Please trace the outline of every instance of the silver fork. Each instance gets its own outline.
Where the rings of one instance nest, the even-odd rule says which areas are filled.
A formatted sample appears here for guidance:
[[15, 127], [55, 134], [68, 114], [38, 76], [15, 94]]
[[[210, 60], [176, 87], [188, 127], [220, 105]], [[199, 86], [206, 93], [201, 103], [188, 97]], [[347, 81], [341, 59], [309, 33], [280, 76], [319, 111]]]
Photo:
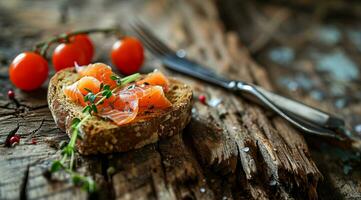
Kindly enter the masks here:
[[344, 138], [335, 132], [342, 132], [344, 129], [344, 121], [330, 114], [306, 105], [300, 102], [278, 95], [258, 86], [241, 81], [235, 80], [229, 80], [216, 74], [215, 72], [191, 60], [179, 55], [160, 40], [141, 22], [138, 19], [129, 24], [131, 28], [139, 39], [143, 42], [144, 46], [154, 55], [162, 61], [166, 68], [170, 69], [224, 88], [228, 90], [239, 94], [251, 100], [261, 104], [267, 108], [272, 110], [280, 116], [302, 131], [311, 134], [343, 140]]

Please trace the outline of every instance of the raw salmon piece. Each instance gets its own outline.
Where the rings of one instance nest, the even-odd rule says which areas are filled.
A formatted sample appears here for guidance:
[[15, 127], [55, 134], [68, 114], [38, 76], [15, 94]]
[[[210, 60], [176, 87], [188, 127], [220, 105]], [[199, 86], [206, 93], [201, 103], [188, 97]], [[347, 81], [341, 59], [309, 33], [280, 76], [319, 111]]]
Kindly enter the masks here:
[[111, 67], [102, 63], [96, 63], [83, 67], [79, 67], [77, 70], [77, 71], [81, 77], [87, 76], [91, 76], [97, 79], [101, 82], [107, 85], [110, 85], [112, 89], [113, 88], [117, 85], [115, 81], [111, 79], [111, 77], [113, 74]]
[[144, 77], [145, 78], [137, 82], [138, 85], [147, 84], [156, 86], [154, 85], [157, 85], [162, 86], [165, 91], [168, 91], [169, 85], [169, 81], [163, 73], [159, 71], [155, 71], [151, 73], [150, 73]]
[[102, 103], [97, 106], [98, 110], [100, 110], [104, 108], [109, 108], [107, 107], [115, 108], [114, 103], [116, 101], [116, 97], [113, 93], [110, 97], [110, 98], [104, 100], [103, 103]]
[[63, 88], [63, 91], [66, 96], [67, 97], [74, 102], [79, 103], [83, 106], [87, 104], [84, 102], [84, 96], [83, 96], [78, 88], [78, 83], [79, 83], [78, 81], [70, 85]]
[[147, 89], [147, 91], [144, 96], [142, 96], [139, 100], [139, 106], [145, 108], [158, 108], [162, 109], [170, 107], [172, 105], [170, 101], [168, 100], [164, 94], [163, 89], [161, 86], [152, 86]]
[[83, 76], [78, 82], [77, 88], [78, 88], [81, 93], [81, 94], [85, 95], [89, 93], [88, 89], [89, 90], [94, 94], [97, 94], [100, 90], [100, 86], [101, 84], [99, 80], [93, 77], [89, 76]]
[[92, 76], [96, 78], [101, 78], [101, 75], [103, 74], [97, 74], [100, 72], [112, 72], [111, 67], [105, 64], [101, 63], [97, 63], [93, 64], [90, 64], [87, 66], [78, 67], [77, 70], [78, 74], [81, 76]]
[[120, 99], [121, 95], [119, 94], [126, 95], [124, 94], [131, 95], [135, 94], [134, 98], [138, 98], [139, 100], [139, 97], [143, 96], [144, 90], [145, 89], [138, 88], [134, 88], [130, 90], [126, 89], [120, 91], [114, 94], [113, 94], [108, 98], [103, 101], [103, 103], [102, 103], [97, 106], [98, 110], [101, 109], [107, 108], [109, 107], [115, 109], [123, 109], [126, 105], [124, 100]]
[[[101, 104], [97, 105], [98, 110], [97, 114], [101, 117], [110, 119], [111, 120], [118, 125], [120, 125], [128, 123], [135, 119], [138, 113], [139, 109], [157, 108], [162, 109], [170, 107], [171, 103], [164, 94], [164, 90], [167, 90], [169, 86], [169, 81], [161, 72], [157, 71], [151, 73], [144, 77], [144, 79], [132, 85], [128, 85], [120, 91], [116, 92], [109, 98], [104, 100]], [[64, 92], [67, 97], [83, 106], [88, 105], [84, 101], [84, 95], [88, 94], [89, 90], [95, 94], [99, 92], [101, 83], [109, 85], [113, 88], [116, 86], [116, 82], [110, 78], [113, 74], [113, 73], [110, 67], [104, 64], [97, 63], [84, 67], [77, 66], [76, 69], [82, 78], [73, 84], [64, 88]], [[100, 96], [96, 98], [99, 100]]]
[[[115, 97], [114, 95], [115, 101], [112, 97], [106, 100], [98, 110], [100, 111], [99, 114], [102, 117], [107, 118], [111, 120], [118, 125], [126, 124], [132, 121], [136, 117], [140, 107], [149, 108], [149, 107], [160, 108], [166, 108], [172, 105], [164, 95], [163, 90], [161, 86], [147, 86], [144, 88], [140, 87], [136, 87], [126, 88], [118, 93]], [[106, 101], [109, 100], [109, 102]], [[139, 104], [142, 103], [142, 105]]]
[[100, 109], [99, 116], [110, 119], [111, 120], [118, 125], [122, 125], [131, 122], [137, 116], [139, 108], [139, 104], [138, 106], [139, 101], [137, 97], [134, 93], [122, 92], [118, 95], [117, 99], [123, 106], [118, 108], [106, 107]]
[[[139, 107], [146, 108], [160, 108], [160, 109], [169, 107], [172, 105], [171, 104], [164, 94], [163, 89], [161, 86], [145, 86], [143, 87], [135, 86], [130, 89], [125, 89], [120, 92], [122, 94], [134, 94], [137, 96], [135, 97], [139, 99]], [[122, 100], [120, 95], [119, 95], [117, 99], [113, 102], [113, 107], [116, 108], [121, 109], [125, 106], [126, 101]]]
[[[135, 87], [130, 89], [126, 88], [117, 93], [119, 94], [118, 95], [110, 97], [109, 103], [110, 105], [111, 106], [116, 109], [124, 109], [127, 105], [128, 101], [132, 101], [133, 100], [128, 98], [130, 97], [138, 99], [144, 95], [146, 91], [145, 89], [139, 87]], [[124, 99], [125, 98], [127, 99]]]
[[137, 98], [141, 98], [150, 94], [151, 90], [149, 89], [153, 86], [145, 86], [141, 87], [134, 85], [129, 87], [131, 87], [131, 89], [125, 89], [129, 92], [136, 94]]

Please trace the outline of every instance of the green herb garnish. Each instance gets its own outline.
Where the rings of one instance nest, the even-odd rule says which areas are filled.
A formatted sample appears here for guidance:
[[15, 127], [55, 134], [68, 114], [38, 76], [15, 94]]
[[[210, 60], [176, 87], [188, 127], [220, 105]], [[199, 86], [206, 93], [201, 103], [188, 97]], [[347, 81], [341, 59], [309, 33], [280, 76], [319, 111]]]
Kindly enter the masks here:
[[82, 119], [76, 118], [72, 120], [71, 128], [72, 134], [69, 143], [65, 144], [64, 142], [61, 148], [61, 152], [62, 156], [61, 160], [54, 160], [48, 172], [54, 173], [62, 170], [69, 174], [71, 177], [73, 184], [82, 186], [82, 188], [89, 192], [94, 192], [96, 189], [96, 185], [94, 181], [91, 177], [84, 176], [74, 171], [74, 167], [75, 153], [76, 149], [75, 145], [78, 138], [81, 138], [79, 131], [81, 127], [93, 114], [98, 112], [97, 105], [104, 103], [104, 100], [109, 98], [120, 88], [125, 85], [134, 81], [140, 77], [139, 73], [137, 73], [123, 78], [113, 75], [110, 77], [117, 82], [117, 87], [111, 90], [109, 85], [100, 84], [100, 93], [94, 94], [89, 90], [85, 88], [89, 93], [84, 97], [84, 101], [90, 103], [83, 108], [82, 112], [86, 114]]

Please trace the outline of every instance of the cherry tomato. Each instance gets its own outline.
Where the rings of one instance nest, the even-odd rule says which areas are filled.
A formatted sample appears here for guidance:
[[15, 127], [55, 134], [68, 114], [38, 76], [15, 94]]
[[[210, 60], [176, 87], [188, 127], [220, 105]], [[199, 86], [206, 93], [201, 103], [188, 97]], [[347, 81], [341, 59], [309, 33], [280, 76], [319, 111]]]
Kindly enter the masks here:
[[119, 70], [121, 72], [126, 75], [132, 74], [138, 71], [143, 63], [144, 59], [144, 51], [143, 47], [141, 43], [138, 39], [131, 37], [125, 37], [125, 38], [114, 43], [111, 53], [111, 58], [113, 63]]
[[65, 68], [72, 67], [75, 65], [75, 61], [78, 65], [85, 65], [90, 64], [88, 63], [86, 58], [86, 54], [84, 50], [74, 43], [62, 43], [57, 46], [54, 51], [52, 56], [52, 60], [55, 70], [58, 71]]
[[48, 64], [46, 60], [40, 55], [34, 52], [24, 52], [15, 57], [11, 64], [9, 68], [9, 76], [12, 83], [17, 87], [21, 89], [26, 91], [30, 91], [39, 88], [46, 80], [48, 76]]
[[91, 62], [94, 54], [94, 47], [92, 42], [90, 38], [85, 34], [79, 34], [81, 35], [76, 35], [70, 38], [70, 41], [74, 43], [84, 50], [84, 51], [86, 55], [86, 62], [89, 63]]

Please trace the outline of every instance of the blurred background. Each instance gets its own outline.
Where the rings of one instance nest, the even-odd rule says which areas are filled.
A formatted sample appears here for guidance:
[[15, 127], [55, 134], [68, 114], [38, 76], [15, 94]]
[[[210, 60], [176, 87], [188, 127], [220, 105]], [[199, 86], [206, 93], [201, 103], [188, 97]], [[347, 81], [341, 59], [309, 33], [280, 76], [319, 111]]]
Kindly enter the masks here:
[[[238, 1], [227, 0], [218, 2], [218, 8], [225, 26], [229, 30], [236, 31], [242, 42], [247, 48], [252, 57], [266, 69], [271, 80], [278, 92], [302, 101], [319, 108], [336, 114], [345, 118], [348, 124], [348, 134], [357, 137], [361, 136], [361, 27], [361, 5], [359, 1], [312, 1], [306, 0], [284, 1], [280, 0], [266, 1]], [[339, 183], [344, 181], [348, 184], [341, 188], [341, 195], [337, 196], [335, 190], [321, 183], [320, 198], [326, 198], [331, 192], [334, 196], [327, 197], [331, 199], [357, 199], [361, 197], [352, 196], [357, 193], [352, 186], [361, 187], [360, 182], [353, 182], [354, 178], [360, 177], [360, 153], [350, 154], [344, 151], [327, 146], [317, 142], [308, 142], [312, 149], [312, 154], [323, 174], [329, 173], [324, 180]], [[341, 176], [351, 177], [345, 179]]]
[[[265, 69], [276, 91], [331, 113], [336, 113], [347, 121], [347, 134], [357, 137], [361, 137], [361, 16], [361, 2], [352, 0], [346, 1], [336, 0], [332, 1], [322, 0], [317, 1], [305, 0], [286, 1], [278, 0], [269, 1], [261, 0], [255, 1], [217, 0], [216, 3], [220, 18], [225, 30], [235, 32], [240, 40], [243, 48], [259, 65]], [[128, 17], [138, 14], [130, 11], [139, 4], [143, 4], [143, 1], [116, 1], [108, 0], [104, 1], [92, 0], [65, 1], [29, 0], [0, 1], [0, 78], [7, 79], [7, 68], [12, 59], [20, 52], [30, 49], [37, 42], [56, 34], [84, 28], [118, 26], [124, 23]], [[360, 192], [361, 184], [360, 153], [350, 153], [338, 148], [333, 148], [325, 144], [310, 141], [313, 156], [321, 172], [325, 175], [325, 182], [320, 183], [319, 196], [327, 196], [329, 191], [334, 189], [327, 184], [328, 181], [336, 185], [338, 198], [342, 196], [353, 198]], [[168, 12], [156, 6], [148, 6], [148, 16], [155, 16], [149, 20], [158, 34], [163, 35], [166, 41], [172, 45], [192, 49], [182, 44], [174, 44], [168, 32], [169, 27], [162, 26], [162, 19], [157, 17], [156, 12]], [[104, 39], [105, 36], [97, 35], [91, 37], [97, 46], [95, 60], [109, 63], [108, 50], [117, 38]], [[11, 89], [11, 85], [1, 82], [2, 92]], [[152, 4], [148, 1], [144, 4]], [[209, 2], [205, 0], [204, 5]]]
[[267, 71], [277, 89], [283, 93], [304, 99], [309, 102], [316, 101], [330, 105], [323, 108], [333, 107], [336, 114], [341, 110], [345, 112], [357, 112], [358, 114], [348, 119], [352, 124], [352, 128], [357, 134], [361, 134], [361, 116], [358, 110], [361, 96], [360, 67], [361, 40], [360, 5], [357, 1], [305, 1], [258, 1], [248, 2], [220, 1], [218, 5], [227, 28], [236, 31], [244, 44], [248, 47], [251, 54]]

